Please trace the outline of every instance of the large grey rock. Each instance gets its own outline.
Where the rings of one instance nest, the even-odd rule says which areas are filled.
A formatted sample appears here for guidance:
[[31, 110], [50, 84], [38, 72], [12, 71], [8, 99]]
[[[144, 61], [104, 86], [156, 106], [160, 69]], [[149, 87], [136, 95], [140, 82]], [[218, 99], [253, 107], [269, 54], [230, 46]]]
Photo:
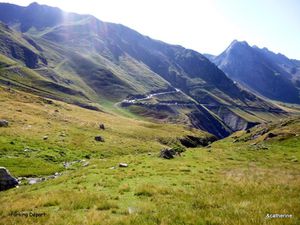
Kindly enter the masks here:
[[0, 127], [8, 127], [9, 124], [7, 120], [0, 120]]
[[2, 167], [0, 167], [0, 191], [2, 191], [15, 187], [19, 184], [18, 180], [12, 176], [6, 168]]

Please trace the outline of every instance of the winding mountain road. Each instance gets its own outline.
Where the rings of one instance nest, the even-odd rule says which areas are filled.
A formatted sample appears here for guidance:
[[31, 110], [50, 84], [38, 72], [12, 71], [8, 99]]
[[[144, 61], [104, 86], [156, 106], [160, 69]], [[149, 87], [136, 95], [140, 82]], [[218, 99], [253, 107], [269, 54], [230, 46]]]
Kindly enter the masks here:
[[128, 100], [130, 99], [126, 99], [121, 102], [122, 103], [129, 103], [134, 104], [138, 102], [139, 101], [148, 100], [156, 96], [164, 95], [169, 94], [180, 92], [182, 92], [178, 89], [176, 87], [174, 91], [162, 92], [154, 93], [146, 95], [146, 97], [136, 98]]
[[[183, 93], [180, 89], [175, 88], [175, 90], [174, 91], [160, 92], [149, 94], [144, 97], [137, 98], [131, 99], [126, 99], [120, 102], [121, 104], [124, 103], [130, 104], [135, 105], [133, 104], [140, 105], [152, 105], [152, 103], [145, 102], [141, 102], [141, 101], [148, 100], [156, 96], [166, 95], [180, 92]], [[163, 102], [155, 103], [155, 105], [171, 105], [182, 106], [195, 105], [195, 103], [191, 102], [187, 103], [177, 102], [175, 101], [177, 100], [170, 102]]]

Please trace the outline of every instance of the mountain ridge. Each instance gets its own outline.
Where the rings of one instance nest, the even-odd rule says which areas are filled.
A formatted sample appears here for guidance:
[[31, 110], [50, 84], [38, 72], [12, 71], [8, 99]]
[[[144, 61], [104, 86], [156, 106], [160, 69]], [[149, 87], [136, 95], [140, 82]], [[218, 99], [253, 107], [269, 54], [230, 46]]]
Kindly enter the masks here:
[[275, 53], [265, 48], [259, 48], [256, 46], [251, 46], [246, 42], [233, 41], [225, 51], [218, 56], [211, 58], [211, 60], [231, 78], [249, 87], [260, 94], [268, 98], [275, 100], [292, 103], [300, 103], [299, 92], [299, 81], [300, 67], [292, 60], [280, 53]]

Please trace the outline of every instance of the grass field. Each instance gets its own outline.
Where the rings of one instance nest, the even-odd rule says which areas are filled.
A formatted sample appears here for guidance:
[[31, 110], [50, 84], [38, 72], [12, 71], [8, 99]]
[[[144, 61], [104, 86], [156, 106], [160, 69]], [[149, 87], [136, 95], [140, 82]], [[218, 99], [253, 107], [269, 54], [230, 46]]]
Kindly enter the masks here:
[[[300, 152], [300, 120], [281, 121], [278, 125], [268, 124], [269, 132], [252, 141], [250, 137], [265, 127], [252, 128], [249, 134], [244, 131], [214, 143], [209, 147], [188, 149], [181, 156], [171, 160], [158, 159], [159, 149], [178, 144], [178, 138], [188, 135], [209, 136], [206, 133], [171, 124], [158, 124], [85, 109], [55, 101], [49, 102], [39, 97], [1, 88], [0, 93], [0, 118], [8, 120], [11, 125], [7, 128], [0, 128], [0, 166], [6, 166], [15, 177], [23, 176], [40, 177], [60, 172], [63, 174], [55, 179], [32, 185], [22, 184], [17, 188], [0, 193], [0, 224], [159, 224], [222, 224], [226, 225], [247, 224], [300, 224]], [[63, 167], [63, 162], [83, 159], [90, 164], [85, 167], [80, 163], [75, 163], [67, 169]], [[293, 218], [266, 218], [267, 214], [291, 214]], [[93, 141], [96, 135], [101, 135], [106, 142]], [[98, 130], [99, 123], [105, 123], [106, 130]], [[119, 162], [128, 163], [128, 168], [118, 167]], [[25, 216], [28, 211], [42, 216]], [[273, 138], [267, 138], [270, 132], [277, 135]]]

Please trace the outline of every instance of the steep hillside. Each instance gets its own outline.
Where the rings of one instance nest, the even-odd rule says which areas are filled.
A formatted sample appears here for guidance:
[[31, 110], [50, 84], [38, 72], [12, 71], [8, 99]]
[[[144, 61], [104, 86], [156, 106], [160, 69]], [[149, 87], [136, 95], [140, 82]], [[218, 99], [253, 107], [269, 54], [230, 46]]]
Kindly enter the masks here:
[[[200, 53], [174, 45], [170, 45], [160, 41], [154, 40], [122, 25], [103, 22], [92, 16], [66, 13], [59, 9], [34, 3], [26, 7], [0, 3], [0, 20], [22, 33], [17, 33], [3, 25], [1, 29], [7, 29], [6, 34], [9, 40], [17, 36], [25, 43], [35, 48], [33, 56], [28, 58], [36, 63], [30, 67], [35, 75], [40, 77], [41, 83], [27, 76], [26, 83], [24, 79], [15, 79], [11, 81], [16, 86], [24, 88], [24, 85], [39, 94], [46, 91], [51, 87], [50, 93], [43, 95], [50, 97], [71, 102], [91, 108], [100, 107], [115, 111], [121, 109], [114, 109], [118, 102], [131, 97], [179, 89], [197, 105], [193, 110], [179, 110], [181, 115], [187, 118], [189, 125], [204, 129], [220, 137], [227, 136], [230, 132], [250, 126], [262, 120], [256, 113], [270, 113], [273, 118], [284, 116], [284, 111], [246, 91], [242, 90], [219, 69]], [[27, 65], [26, 58], [21, 50], [20, 57], [16, 57], [8, 52], [1, 52], [4, 56]], [[6, 82], [12, 78], [18, 75], [4, 75]], [[0, 40], [3, 46], [8, 46], [16, 42], [8, 43]], [[253, 114], [250, 121], [245, 114]], [[211, 124], [218, 124], [213, 129], [209, 128]], [[239, 110], [245, 113], [235, 113]], [[21, 49], [23, 45], [18, 42]], [[203, 114], [207, 119], [202, 119]]]
[[233, 41], [229, 47], [221, 54], [215, 58], [211, 58], [214, 63], [228, 75], [232, 79], [241, 83], [250, 89], [254, 90], [264, 96], [271, 99], [291, 103], [300, 103], [299, 92], [300, 88], [299, 84], [300, 80], [299, 73], [300, 75], [300, 68], [296, 60], [292, 60], [281, 54], [276, 54], [265, 48], [261, 49], [255, 46], [251, 47], [245, 42]]
[[13, 32], [8, 26], [1, 23], [0, 24], [0, 53], [7, 56], [11, 58], [13, 58], [22, 62], [28, 67], [34, 69], [32, 68], [37, 68], [41, 66], [45, 66], [47, 65], [47, 61], [42, 55], [42, 54], [38, 51], [42, 49], [37, 45], [30, 39], [17, 32]]

